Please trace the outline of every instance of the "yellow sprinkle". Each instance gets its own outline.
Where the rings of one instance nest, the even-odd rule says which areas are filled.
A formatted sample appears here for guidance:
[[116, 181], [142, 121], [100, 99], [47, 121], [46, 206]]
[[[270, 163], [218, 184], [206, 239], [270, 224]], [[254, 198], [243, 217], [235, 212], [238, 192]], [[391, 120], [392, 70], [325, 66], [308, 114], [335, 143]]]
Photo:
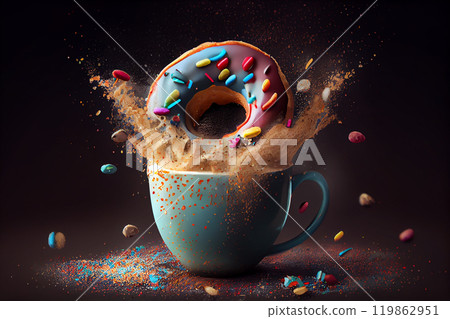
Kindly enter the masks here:
[[269, 89], [270, 85], [271, 84], [269, 79], [265, 79], [262, 85], [262, 91], [265, 92]]
[[169, 94], [165, 101], [164, 106], [165, 107], [167, 107], [178, 99], [180, 95], [180, 92], [176, 89]]
[[220, 81], [224, 81], [229, 77], [230, 73], [230, 71], [226, 68], [222, 70], [219, 75], [218, 78]]
[[201, 60], [196, 63], [196, 67], [200, 68], [206, 66], [210, 64], [212, 62], [208, 59], [204, 59], [202, 60]]
[[261, 128], [259, 127], [254, 127], [247, 129], [243, 132], [242, 136], [245, 138], [252, 138], [258, 136], [261, 132]]
[[307, 286], [304, 286], [297, 288], [293, 290], [294, 294], [298, 295], [302, 295], [308, 291], [309, 290], [305, 287]]
[[308, 68], [311, 64], [313, 62], [313, 58], [311, 58], [308, 62], [305, 67], [305, 69], [309, 69]]
[[96, 116], [99, 116], [101, 114], [101, 110], [99, 110], [96, 112]]
[[340, 240], [344, 235], [344, 233], [345, 232], [341, 231], [335, 235], [334, 240], [336, 242]]

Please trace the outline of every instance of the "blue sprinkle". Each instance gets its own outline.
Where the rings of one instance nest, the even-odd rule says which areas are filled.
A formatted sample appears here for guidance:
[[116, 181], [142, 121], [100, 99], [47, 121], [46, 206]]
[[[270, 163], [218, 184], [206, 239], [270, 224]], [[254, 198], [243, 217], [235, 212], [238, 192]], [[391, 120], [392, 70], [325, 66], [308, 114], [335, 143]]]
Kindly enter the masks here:
[[244, 83], [246, 83], [251, 80], [254, 76], [254, 75], [255, 74], [251, 73], [247, 75], [243, 80]]
[[181, 84], [185, 84], [185, 82], [175, 77], [172, 77], [173, 82]]
[[256, 99], [256, 96], [253, 96], [249, 98], [248, 101], [249, 104], [253, 103]]
[[55, 236], [55, 232], [51, 232], [49, 235], [48, 240], [48, 244], [51, 248], [55, 248], [56, 246]]
[[321, 279], [322, 283], [325, 279], [326, 274], [324, 273], [322, 273]]
[[319, 271], [318, 272], [316, 276], [316, 281], [320, 281], [322, 276], [322, 271], [321, 270]]
[[188, 89], [192, 89], [191, 88], [193, 84], [193, 81], [191, 80], [189, 80]]
[[181, 100], [182, 99], [179, 99], [177, 100], [168, 106], [167, 108], [170, 109], [174, 106], [178, 104]]
[[211, 61], [217, 61], [224, 57], [226, 54], [227, 53], [225, 49], [221, 49], [223, 50], [217, 55], [208, 59]]
[[340, 252], [339, 255], [341, 257], [347, 253], [349, 251], [353, 249], [354, 248], [349, 248], [345, 250]]
[[228, 86], [230, 86], [236, 79], [236, 75], [234, 74], [230, 76], [229, 76], [227, 80], [225, 81], [225, 85]]

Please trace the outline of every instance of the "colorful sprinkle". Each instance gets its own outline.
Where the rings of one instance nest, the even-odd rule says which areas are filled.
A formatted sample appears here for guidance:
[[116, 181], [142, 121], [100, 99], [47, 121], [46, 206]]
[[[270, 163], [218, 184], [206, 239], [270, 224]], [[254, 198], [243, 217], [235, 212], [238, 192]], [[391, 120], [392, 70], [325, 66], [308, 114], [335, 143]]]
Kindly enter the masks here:
[[334, 241], [336, 242], [340, 240], [344, 235], [344, 232], [342, 231], [338, 232], [334, 237]]
[[321, 278], [323, 273], [320, 269], [320, 272], [319, 270], [316, 276], [316, 282], [321, 281]]
[[255, 74], [252, 73], [248, 74], [245, 78], [244, 76], [243, 82], [246, 83], [250, 81], [254, 76], [254, 75]]
[[240, 139], [241, 138], [237, 137], [233, 139], [231, 139], [229, 140], [230, 144], [229, 147], [232, 148], [236, 148], [240, 141]]
[[299, 213], [304, 213], [308, 207], [309, 205], [310, 204], [306, 201], [302, 203], [299, 208]]
[[311, 64], [313, 62], [313, 58], [311, 58], [307, 63], [305, 67], [305, 69], [309, 69], [308, 68]]
[[187, 84], [185, 82], [175, 77], [172, 77], [172, 81], [179, 84], [184, 84], [182, 85]]
[[209, 59], [211, 61], [217, 61], [223, 58], [226, 54], [227, 53], [225, 49], [221, 49], [223, 50], [217, 55]]
[[307, 286], [304, 286], [297, 288], [293, 290], [293, 293], [297, 295], [302, 295], [304, 294], [309, 290], [305, 287]]
[[221, 81], [225, 81], [230, 75], [230, 71], [226, 68], [222, 70], [219, 75], [218, 78]]
[[258, 136], [261, 132], [261, 128], [259, 127], [251, 127], [253, 128], [246, 129], [242, 134], [243, 137], [246, 138], [252, 138]]
[[179, 99], [175, 101], [168, 106], [167, 109], [169, 109], [169, 110], [176, 105], [181, 102], [181, 99]]
[[236, 75], [234, 74], [230, 76], [229, 76], [227, 80], [225, 81], [225, 85], [228, 86], [229, 86], [234, 83], [236, 79]]
[[105, 174], [113, 174], [117, 172], [117, 167], [115, 165], [111, 164], [106, 164], [101, 166], [101, 172]]
[[112, 73], [113, 76], [117, 79], [119, 79], [125, 81], [129, 81], [130, 79], [130, 75], [129, 75], [125, 72], [121, 70], [114, 70]]
[[219, 61], [216, 65], [216, 67], [220, 70], [221, 70], [227, 67], [229, 62], [229, 58], [227, 58], [229, 57], [225, 58]]
[[364, 193], [362, 193], [359, 198], [359, 202], [361, 206], [369, 207], [370, 206], [374, 204], [375, 202], [374, 198], [368, 194]]
[[60, 249], [64, 248], [66, 240], [64, 234], [60, 232], [54, 233], [56, 232], [52, 232], [49, 234], [48, 241], [48, 245], [52, 248]]
[[269, 65], [265, 67], [267, 68], [264, 69], [264, 74], [267, 74], [269, 71], [271, 66]]
[[188, 89], [192, 89], [191, 88], [193, 84], [193, 81], [191, 80], [189, 80]]
[[399, 238], [402, 242], [406, 242], [412, 240], [414, 236], [414, 232], [413, 229], [407, 229], [400, 233]]
[[169, 94], [165, 101], [164, 106], [165, 107], [167, 107], [179, 98], [180, 94], [179, 90], [175, 89]]
[[251, 104], [256, 100], [256, 96], [251, 96], [253, 97], [248, 98], [248, 103]]
[[214, 82], [214, 81], [205, 71], [205, 75], [213, 84]]
[[113, 133], [111, 137], [112, 140], [117, 143], [121, 143], [125, 142], [128, 138], [128, 135], [125, 130], [121, 129], [119, 129], [119, 130]]
[[269, 79], [265, 79], [262, 85], [262, 91], [265, 92], [270, 88], [270, 84], [271, 84]]
[[274, 93], [270, 99], [262, 106], [262, 110], [264, 111], [270, 108], [276, 101], [278, 96], [277, 93]]
[[210, 64], [211, 62], [211, 60], [209, 59], [205, 59], [201, 60], [196, 63], [196, 67], [199, 68], [204, 67]]
[[286, 126], [286, 127], [290, 128], [292, 124], [292, 119], [288, 119]]
[[364, 142], [366, 138], [365, 137], [362, 133], [357, 131], [354, 131], [350, 133], [348, 137], [349, 141], [353, 143], [360, 143]]
[[346, 253], [353, 249], [354, 248], [348, 248], [348, 249], [341, 251], [339, 254], [340, 257], [344, 256]]
[[248, 71], [253, 65], [254, 61], [254, 58], [250, 56], [244, 59], [242, 63], [242, 67], [244, 71]]
[[187, 78], [178, 70], [174, 70], [176, 71], [171, 74], [171, 79], [176, 83], [184, 84], [188, 81]]
[[153, 111], [155, 115], [159, 115], [162, 116], [166, 115], [170, 113], [170, 110], [167, 108], [155, 108]]

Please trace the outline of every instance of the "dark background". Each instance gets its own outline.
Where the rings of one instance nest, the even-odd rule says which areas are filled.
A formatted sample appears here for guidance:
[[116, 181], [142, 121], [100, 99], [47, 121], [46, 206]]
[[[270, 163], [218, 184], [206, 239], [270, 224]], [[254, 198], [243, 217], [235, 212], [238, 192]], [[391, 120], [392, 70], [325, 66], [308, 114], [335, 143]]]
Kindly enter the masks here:
[[[35, 273], [56, 256], [85, 257], [127, 247], [131, 243], [121, 236], [121, 228], [130, 222], [144, 229], [153, 221], [145, 175], [125, 166], [125, 157], [109, 138], [118, 124], [105, 119], [111, 112], [111, 104], [97, 91], [91, 91], [86, 63], [96, 64], [101, 75], [105, 75], [115, 68], [127, 70], [141, 87], [152, 82], [72, 1], [62, 1], [57, 4], [16, 2], [2, 2], [1, 117], [1, 170], [1, 300], [72, 299], [45, 283], [36, 283]], [[310, 163], [301, 168], [319, 170], [328, 181], [331, 195], [330, 209], [323, 224], [313, 237], [325, 245], [337, 231], [344, 230], [346, 241], [360, 246], [401, 251], [401, 264], [422, 270], [411, 287], [399, 287], [398, 293], [371, 292], [377, 300], [448, 300], [449, 234], [449, 115], [448, 94], [449, 82], [448, 13], [443, 2], [379, 1], [323, 59], [324, 65], [345, 50], [344, 57], [354, 69], [362, 58], [365, 66], [358, 70], [353, 84], [339, 97], [336, 111], [343, 124], [331, 124], [315, 140], [327, 165], [323, 168]], [[138, 3], [81, 1], [82, 5], [153, 75], [182, 53], [203, 42], [236, 39], [252, 43], [276, 57], [290, 82], [295, 81], [309, 56], [317, 57], [369, 5], [370, 1], [333, 3], [326, 1], [224, 2], [146, 2]], [[313, 211], [319, 202], [316, 188], [305, 185], [293, 200], [292, 214], [303, 200], [310, 200]], [[68, 239], [65, 250], [57, 251], [47, 249], [47, 236], [52, 231], [63, 231]], [[363, 191], [371, 194], [379, 203], [367, 210], [359, 206], [358, 197]], [[368, 141], [359, 145], [348, 143], [347, 134], [353, 130], [363, 131]], [[397, 235], [410, 226], [417, 232], [413, 243], [402, 244]], [[103, 163], [115, 163], [120, 170], [111, 176], [101, 174], [99, 168]], [[278, 240], [285, 240], [298, 232], [297, 226], [290, 221]], [[153, 228], [141, 241], [147, 243], [160, 240], [157, 229]], [[301, 41], [310, 33], [317, 37], [313, 44]], [[94, 116], [100, 108], [102, 115]], [[366, 300], [363, 294], [356, 298]]]

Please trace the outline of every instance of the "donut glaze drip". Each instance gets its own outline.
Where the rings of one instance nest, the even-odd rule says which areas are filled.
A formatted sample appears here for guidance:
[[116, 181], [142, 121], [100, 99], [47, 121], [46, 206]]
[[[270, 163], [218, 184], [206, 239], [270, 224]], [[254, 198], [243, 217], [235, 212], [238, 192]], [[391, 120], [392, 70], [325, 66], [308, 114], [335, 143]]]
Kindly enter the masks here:
[[[292, 93], [283, 94], [288, 87], [285, 79], [275, 60], [257, 48], [245, 43], [236, 41], [229, 41], [221, 43], [207, 43], [187, 52], [164, 69], [152, 85], [148, 99], [148, 112], [153, 112], [154, 109], [167, 107], [168, 102], [178, 99], [179, 103], [170, 109], [170, 114], [180, 114], [180, 125], [187, 133], [191, 139], [198, 137], [186, 128], [186, 118], [190, 118], [185, 114], [186, 106], [194, 95], [213, 86], [224, 86], [242, 95], [247, 102], [246, 109], [246, 120], [238, 126], [236, 131], [226, 136], [234, 136], [252, 127], [259, 127], [264, 130], [281, 112], [286, 112], [286, 118], [292, 106], [289, 100]], [[274, 100], [274, 96], [280, 96], [279, 100]], [[218, 61], [218, 63], [211, 63], [211, 61]], [[169, 73], [171, 76], [162, 76]], [[179, 94], [174, 94], [177, 90]]]

